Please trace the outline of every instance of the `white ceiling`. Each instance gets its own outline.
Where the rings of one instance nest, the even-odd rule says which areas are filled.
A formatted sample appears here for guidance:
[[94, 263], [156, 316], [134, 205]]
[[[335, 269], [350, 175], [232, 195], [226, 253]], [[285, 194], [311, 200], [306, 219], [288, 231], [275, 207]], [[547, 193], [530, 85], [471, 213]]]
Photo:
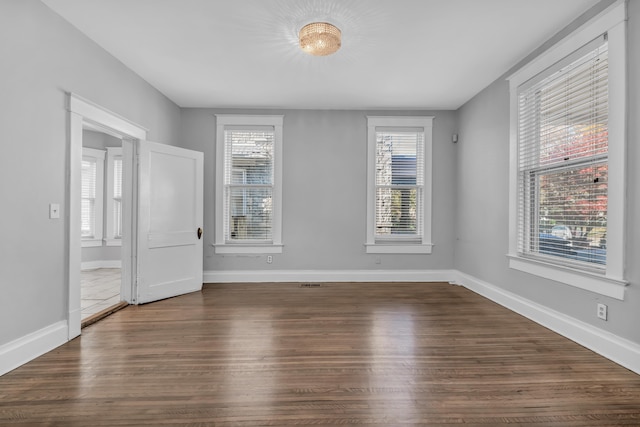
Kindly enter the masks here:
[[[456, 109], [500, 76], [599, 0], [41, 0], [47, 5], [181, 107], [223, 107], [365, 109]], [[303, 25], [314, 20], [334, 22], [343, 32], [342, 48], [331, 57], [314, 57], [303, 53], [297, 46], [297, 33]]]

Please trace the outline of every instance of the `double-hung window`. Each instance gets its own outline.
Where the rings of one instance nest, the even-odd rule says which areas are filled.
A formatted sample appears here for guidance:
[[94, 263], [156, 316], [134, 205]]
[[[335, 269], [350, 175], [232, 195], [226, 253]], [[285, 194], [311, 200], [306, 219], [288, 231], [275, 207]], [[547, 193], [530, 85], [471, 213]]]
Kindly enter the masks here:
[[277, 253], [282, 251], [281, 233], [282, 131], [283, 116], [253, 116], [217, 115], [216, 166], [216, 253]]
[[122, 151], [122, 147], [107, 147], [107, 159], [106, 208], [105, 212], [106, 218], [106, 244], [109, 246], [120, 246], [122, 241], [122, 174], [123, 168]]
[[[545, 67], [540, 59], [530, 66], [540, 71], [521, 71], [511, 78], [512, 122], [512, 173], [510, 254], [512, 267], [611, 296], [622, 297], [623, 281], [622, 232], [624, 202], [624, 50], [623, 22], [608, 28], [616, 15], [604, 15], [605, 23], [585, 27], [561, 46], [569, 52], [552, 51], [554, 63]], [[567, 49], [573, 42], [577, 46]]]
[[432, 117], [391, 117], [369, 116], [368, 121], [368, 161], [367, 234], [366, 249], [367, 253], [431, 253], [431, 187]]
[[608, 50], [605, 38], [601, 37], [576, 53], [566, 66], [560, 66], [551, 75], [536, 79], [518, 88], [519, 117], [518, 128], [518, 210], [518, 250], [521, 254], [575, 267], [600, 271], [606, 268], [608, 160]]
[[82, 246], [102, 246], [103, 210], [103, 185], [104, 163], [105, 151], [88, 148], [83, 148], [81, 176], [81, 230]]

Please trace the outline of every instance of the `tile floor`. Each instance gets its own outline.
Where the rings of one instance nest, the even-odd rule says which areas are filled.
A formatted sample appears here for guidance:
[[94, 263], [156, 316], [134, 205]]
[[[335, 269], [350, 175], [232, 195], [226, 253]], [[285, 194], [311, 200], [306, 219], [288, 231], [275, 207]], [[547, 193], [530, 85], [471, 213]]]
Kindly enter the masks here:
[[118, 304], [120, 300], [121, 270], [116, 268], [104, 268], [100, 269], [81, 271], [81, 313], [82, 320], [111, 306]]

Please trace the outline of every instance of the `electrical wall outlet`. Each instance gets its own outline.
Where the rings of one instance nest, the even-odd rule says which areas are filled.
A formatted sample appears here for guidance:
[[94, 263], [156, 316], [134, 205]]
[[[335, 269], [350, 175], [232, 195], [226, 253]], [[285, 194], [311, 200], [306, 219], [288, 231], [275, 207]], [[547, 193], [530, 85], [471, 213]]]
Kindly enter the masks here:
[[273, 262], [273, 257], [272, 255], [268, 255], [266, 258], [267, 263], [270, 264]]
[[599, 318], [606, 321], [608, 316], [608, 309], [607, 305], [598, 302], [597, 307], [597, 314], [598, 318]]

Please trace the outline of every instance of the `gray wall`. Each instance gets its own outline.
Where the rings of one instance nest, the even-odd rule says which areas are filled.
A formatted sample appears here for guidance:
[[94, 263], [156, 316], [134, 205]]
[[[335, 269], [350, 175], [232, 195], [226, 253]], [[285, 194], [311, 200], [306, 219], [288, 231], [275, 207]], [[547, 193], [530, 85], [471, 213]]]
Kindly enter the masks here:
[[[270, 269], [281, 270], [423, 269], [445, 269], [453, 267], [453, 219], [455, 183], [455, 146], [450, 139], [455, 130], [456, 113], [449, 111], [342, 111], [316, 110], [279, 110], [269, 111], [182, 109], [183, 136], [181, 146], [205, 153], [205, 271]], [[283, 146], [283, 253], [274, 255], [273, 264], [267, 265], [265, 256], [244, 256], [216, 255], [213, 250], [214, 210], [216, 113], [253, 114], [284, 114]], [[383, 255], [365, 254], [366, 182], [367, 115], [403, 115], [434, 115], [434, 154], [433, 241], [435, 245], [432, 255]], [[377, 257], [381, 259], [381, 264], [374, 264]]]
[[85, 129], [83, 132], [83, 147], [97, 149], [106, 151], [106, 147], [121, 147], [123, 142], [119, 139], [107, 134], [90, 130]]
[[[103, 239], [102, 246], [88, 247], [82, 247], [81, 254], [81, 262], [98, 261], [112, 261], [121, 259], [121, 246], [107, 246]], [[106, 134], [87, 130], [83, 130], [83, 147], [98, 149], [106, 151], [106, 147], [122, 147], [122, 140]], [[106, 191], [106, 181], [107, 177], [106, 160], [105, 156], [104, 181], [105, 190], [103, 196], [104, 219], [103, 222], [103, 232], [106, 232], [107, 199], [108, 195]]]
[[[505, 255], [508, 251], [508, 185], [509, 163], [509, 84], [503, 77], [495, 82], [459, 109], [460, 141], [457, 146], [458, 181], [457, 185], [455, 263], [457, 269], [533, 301], [636, 342], [640, 344], [640, 266], [637, 261], [640, 257], [640, 226], [637, 220], [640, 216], [640, 174], [634, 165], [640, 163], [640, 150], [638, 142], [640, 135], [640, 105], [640, 85], [637, 78], [640, 74], [640, 1], [630, 1], [629, 5], [628, 38], [629, 113], [628, 164], [628, 207], [626, 211], [628, 226], [626, 253], [628, 288], [625, 300], [619, 301], [510, 269]], [[596, 302], [603, 302], [609, 306], [609, 319], [606, 323], [596, 318]], [[572, 27], [589, 17], [584, 15]], [[572, 29], [568, 27], [559, 37]], [[611, 2], [600, 3], [600, 8]]]
[[[180, 126], [180, 109], [138, 76], [37, 0], [1, 0], [0, 5], [0, 126], [2, 130], [2, 152], [0, 163], [1, 200], [5, 208], [0, 215], [0, 345], [65, 319], [67, 315], [68, 287], [65, 277], [65, 250], [68, 232], [65, 227], [67, 193], [66, 172], [68, 168], [68, 117], [65, 91], [73, 92], [150, 129], [150, 138], [167, 144], [178, 139]], [[60, 203], [62, 219], [48, 219], [48, 203]]]
[[83, 247], [81, 253], [81, 262], [108, 261], [121, 261], [121, 246], [106, 246], [103, 241], [103, 246], [91, 247]]

